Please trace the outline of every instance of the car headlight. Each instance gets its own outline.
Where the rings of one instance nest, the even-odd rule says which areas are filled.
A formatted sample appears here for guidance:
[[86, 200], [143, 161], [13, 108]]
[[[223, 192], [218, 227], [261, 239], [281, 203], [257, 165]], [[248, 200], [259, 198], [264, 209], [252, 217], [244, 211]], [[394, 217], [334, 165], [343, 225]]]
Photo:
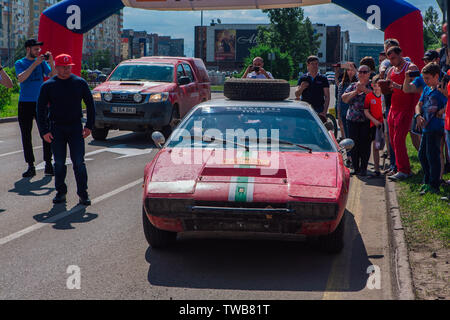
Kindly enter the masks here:
[[169, 93], [168, 92], [165, 92], [161, 93], [156, 93], [151, 95], [149, 101], [150, 102], [163, 102], [167, 101], [169, 97]]
[[101, 93], [97, 91], [93, 91], [95, 92], [92, 92], [93, 100], [96, 101], [101, 101]]
[[103, 97], [105, 101], [110, 102], [112, 101], [113, 97], [112, 93], [110, 92], [106, 92], [108, 93], [105, 93]]
[[143, 99], [143, 96], [139, 93], [137, 93], [133, 95], [133, 99], [136, 103], [140, 103]]

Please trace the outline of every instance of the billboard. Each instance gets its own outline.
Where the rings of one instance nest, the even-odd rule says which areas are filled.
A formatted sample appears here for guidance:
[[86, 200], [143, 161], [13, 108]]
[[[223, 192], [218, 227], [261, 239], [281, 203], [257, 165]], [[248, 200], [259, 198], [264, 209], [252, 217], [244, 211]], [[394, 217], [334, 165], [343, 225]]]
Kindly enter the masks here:
[[215, 61], [236, 61], [236, 30], [224, 29], [226, 30], [215, 30]]
[[258, 32], [256, 29], [252, 29], [254, 30], [237, 30], [236, 33], [236, 61], [242, 62], [245, 58], [249, 56], [249, 49], [257, 45], [256, 41]]

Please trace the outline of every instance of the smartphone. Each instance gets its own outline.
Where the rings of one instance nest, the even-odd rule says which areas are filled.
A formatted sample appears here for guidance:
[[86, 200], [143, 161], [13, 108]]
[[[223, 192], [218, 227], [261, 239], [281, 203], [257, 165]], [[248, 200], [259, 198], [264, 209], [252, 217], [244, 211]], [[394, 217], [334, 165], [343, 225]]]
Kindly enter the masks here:
[[409, 76], [414, 78], [419, 77], [421, 73], [419, 72], [421, 71], [410, 71], [409, 74]]

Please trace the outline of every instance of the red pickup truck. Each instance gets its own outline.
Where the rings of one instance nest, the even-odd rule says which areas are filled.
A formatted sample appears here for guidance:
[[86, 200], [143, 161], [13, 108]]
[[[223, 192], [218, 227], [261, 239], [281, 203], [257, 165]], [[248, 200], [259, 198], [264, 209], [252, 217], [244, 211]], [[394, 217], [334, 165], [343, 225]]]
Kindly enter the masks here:
[[177, 122], [197, 104], [211, 99], [210, 82], [205, 65], [201, 59], [180, 57], [142, 57], [142, 58], [123, 61], [113, 71], [106, 81], [95, 88], [93, 92], [96, 110], [95, 128], [92, 133], [94, 140], [105, 140], [110, 129], [114, 129], [146, 132], [150, 133], [155, 130], [160, 130], [168, 137]]

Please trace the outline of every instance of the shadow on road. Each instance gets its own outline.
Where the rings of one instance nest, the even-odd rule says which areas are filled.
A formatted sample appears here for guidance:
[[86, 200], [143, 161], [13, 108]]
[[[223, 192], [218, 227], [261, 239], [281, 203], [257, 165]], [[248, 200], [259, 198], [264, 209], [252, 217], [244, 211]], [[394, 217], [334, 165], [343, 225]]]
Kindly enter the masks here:
[[98, 214], [86, 212], [86, 207], [78, 205], [67, 211], [66, 203], [61, 204], [54, 204], [52, 209], [50, 211], [32, 216], [36, 221], [40, 223], [46, 223], [53, 224], [52, 228], [59, 230], [63, 230], [76, 229], [72, 224], [81, 223], [86, 223], [91, 221], [97, 218]]
[[106, 147], [110, 147], [119, 144], [131, 144], [134, 146], [150, 147], [154, 148], [155, 146], [151, 138], [147, 134], [138, 132], [131, 132], [126, 134], [120, 135], [114, 137], [108, 138], [104, 141], [96, 140], [92, 140], [87, 144], [94, 146]]
[[233, 240], [212, 238], [194, 239], [179, 239], [174, 246], [166, 250], [154, 250], [149, 247], [146, 252], [146, 259], [149, 264], [148, 280], [151, 285], [174, 287], [222, 289], [245, 290], [318, 291], [359, 291], [365, 288], [368, 278], [367, 269], [371, 264], [353, 215], [347, 211], [347, 222], [345, 234], [346, 245], [342, 253], [338, 255], [328, 255], [317, 250], [306, 242], [255, 240]]
[[23, 178], [14, 183], [14, 188], [9, 190], [8, 192], [12, 192], [16, 193], [21, 196], [46, 196], [56, 189], [49, 187], [43, 187], [49, 184], [52, 180], [52, 176], [45, 176], [39, 180], [33, 181], [29, 178]]

